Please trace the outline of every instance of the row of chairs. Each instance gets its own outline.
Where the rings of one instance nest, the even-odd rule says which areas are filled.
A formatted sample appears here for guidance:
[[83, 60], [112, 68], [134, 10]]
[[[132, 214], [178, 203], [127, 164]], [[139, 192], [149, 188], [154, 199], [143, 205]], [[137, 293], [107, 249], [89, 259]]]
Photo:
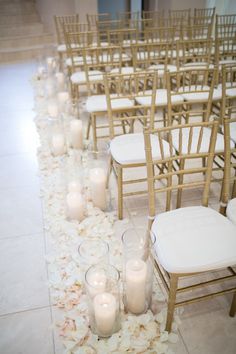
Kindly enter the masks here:
[[[216, 180], [222, 184], [221, 193], [221, 212], [224, 213], [233, 183], [233, 196], [236, 196], [235, 179], [236, 163], [236, 103], [236, 65], [233, 61], [235, 53], [234, 36], [230, 35], [231, 50], [230, 65], [228, 54], [216, 63], [203, 56], [196, 66], [198, 49], [199, 43], [199, 59], [204, 40], [197, 41], [194, 46], [189, 45], [183, 56], [190, 55], [186, 61], [181, 61], [181, 40], [175, 48], [164, 42], [162, 49], [162, 60], [151, 61], [151, 55], [160, 44], [149, 45], [149, 49], [140, 48], [149, 44], [140, 43], [130, 48], [130, 52], [124, 51], [122, 46], [107, 46], [96, 48], [73, 48], [73, 40], [69, 46], [69, 50], [77, 53], [77, 64], [84, 69], [70, 74], [72, 81], [84, 73], [84, 82], [87, 86], [88, 97], [86, 101], [86, 108], [89, 113], [88, 133], [92, 126], [94, 144], [96, 149], [98, 128], [97, 120], [107, 114], [105, 125], [109, 130], [111, 165], [118, 182], [118, 217], [123, 218], [123, 197], [146, 193], [147, 189], [136, 189], [130, 192], [124, 191], [128, 187], [148, 184], [149, 214], [149, 227], [157, 237], [157, 243], [155, 247], [155, 264], [164, 285], [169, 293], [166, 329], [170, 331], [175, 307], [228, 292], [234, 293], [230, 314], [234, 316], [236, 309], [236, 288], [234, 284], [225, 290], [221, 289], [209, 295], [177, 301], [176, 294], [198, 289], [200, 285], [207, 286], [235, 278], [236, 249], [235, 226], [223, 216], [211, 209], [207, 208], [211, 181]], [[215, 280], [216, 272], [212, 279], [192, 286], [183, 286], [178, 290], [178, 282], [182, 276], [199, 274], [200, 272], [217, 271], [225, 267], [230, 275], [221, 275]], [[180, 208], [185, 189], [196, 188], [203, 191], [202, 207]], [[166, 213], [159, 214], [159, 193], [164, 193], [166, 202], [165, 208]], [[130, 170], [135, 171], [131, 179], [125, 179], [125, 173]], [[137, 172], [140, 168], [147, 173], [141, 176]], [[151, 65], [162, 65], [155, 72]], [[71, 68], [75, 55], [71, 58]], [[210, 41], [205, 42], [211, 47]], [[169, 211], [173, 207], [178, 209]], [[212, 53], [211, 49], [206, 54]]]

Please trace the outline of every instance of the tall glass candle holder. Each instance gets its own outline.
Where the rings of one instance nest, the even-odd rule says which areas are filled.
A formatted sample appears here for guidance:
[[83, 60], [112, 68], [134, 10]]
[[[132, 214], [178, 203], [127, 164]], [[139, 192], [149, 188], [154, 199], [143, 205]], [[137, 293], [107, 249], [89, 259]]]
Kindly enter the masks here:
[[89, 308], [89, 320], [91, 329], [93, 333], [101, 337], [109, 337], [120, 329], [120, 305], [119, 282], [119, 273], [117, 269], [110, 265], [104, 265], [98, 264], [90, 267], [85, 274], [85, 280], [87, 296]]
[[125, 231], [122, 236], [124, 264], [123, 265], [123, 282], [124, 294], [123, 298], [125, 309], [128, 312], [138, 315], [146, 312], [151, 305], [152, 297], [153, 273], [153, 265], [151, 253], [152, 248], [155, 241], [155, 237], [151, 232], [141, 228], [132, 228]]
[[110, 198], [109, 193], [108, 187], [109, 169], [109, 164], [110, 158], [109, 147], [107, 143], [102, 143], [98, 145], [98, 151], [94, 151], [89, 145], [88, 150], [88, 176], [89, 182], [90, 196], [94, 206], [99, 208], [105, 212], [109, 207]]
[[102, 240], [95, 238], [90, 238], [82, 241], [78, 248], [78, 262], [82, 270], [82, 271], [86, 272], [90, 266], [97, 264], [103, 264], [108, 265], [109, 263], [109, 247], [108, 243]]
[[60, 119], [54, 117], [50, 117], [49, 120], [49, 143], [52, 155], [55, 156], [60, 156], [66, 153], [66, 140], [64, 132], [63, 126]]

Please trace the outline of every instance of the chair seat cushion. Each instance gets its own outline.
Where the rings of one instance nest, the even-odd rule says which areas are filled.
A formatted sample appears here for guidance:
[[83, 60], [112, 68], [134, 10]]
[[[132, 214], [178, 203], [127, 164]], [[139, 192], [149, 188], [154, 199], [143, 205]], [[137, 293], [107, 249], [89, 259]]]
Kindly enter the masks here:
[[[167, 104], [167, 90], [165, 89], [157, 89], [156, 94], [156, 100], [155, 102], [156, 106], [166, 106]], [[135, 99], [138, 104], [145, 106], [150, 106], [151, 104], [151, 96], [152, 92], [151, 90], [147, 90], [144, 94], [148, 96], [136, 96]], [[181, 95], [175, 95], [174, 97], [173, 95], [173, 99], [172, 103], [174, 104], [178, 104], [183, 102], [183, 99]]]
[[228, 218], [232, 222], [236, 225], [236, 198], [235, 198], [231, 200], [230, 200], [227, 207], [226, 214]]
[[158, 71], [158, 77], [160, 77], [164, 76], [164, 75], [167, 69], [169, 72], [173, 72], [177, 71], [177, 67], [174, 65], [166, 65], [166, 66], [163, 64], [157, 64], [155, 65], [151, 65], [148, 69], [148, 70], [157, 71]]
[[[137, 133], [133, 134], [126, 134], [116, 137], [111, 141], [110, 146], [110, 151], [112, 156], [115, 161], [121, 164], [144, 163], [146, 162], [144, 143], [144, 138], [142, 133]], [[159, 159], [160, 157], [159, 142], [157, 136], [151, 134], [151, 140], [153, 159]], [[169, 156], [169, 144], [163, 140], [163, 148], [165, 156]]]
[[231, 140], [235, 145], [236, 143], [236, 122], [232, 122], [231, 124], [230, 122], [230, 136]]
[[187, 63], [180, 67], [179, 70], [182, 71], [198, 69], [204, 69], [208, 68], [210, 69], [214, 69], [214, 64], [209, 64], [205, 62], [189, 62], [191, 63]]
[[137, 72], [137, 68], [135, 71], [134, 67], [126, 66], [125, 67], [117, 68], [112, 69], [110, 72], [112, 74], [131, 74], [135, 72], [136, 70]]
[[213, 209], [200, 206], [182, 208], [160, 214], [155, 218], [152, 229], [156, 236], [156, 240], [155, 249], [159, 262], [165, 270], [171, 273], [191, 273], [218, 269], [236, 264], [236, 227], [233, 223]]
[[[89, 113], [98, 112], [106, 112], [107, 108], [106, 95], [94, 95], [96, 96], [91, 96], [87, 98], [86, 105], [86, 109]], [[128, 109], [134, 106], [134, 102], [131, 100], [127, 98], [119, 98], [111, 101], [112, 108], [115, 109]]]
[[[202, 101], [200, 102], [204, 101], [206, 102], [208, 101], [209, 93], [210, 88], [207, 86], [199, 86], [191, 85], [193, 86], [181, 87], [179, 89], [179, 94], [180, 92], [185, 101], [197, 102]], [[213, 100], [220, 100], [222, 96], [221, 90], [220, 90], [217, 88], [215, 88], [213, 92]], [[197, 92], [201, 90], [206, 91], [204, 92]], [[196, 91], [194, 92], [187, 92], [189, 91]]]
[[[230, 82], [226, 82], [226, 93], [227, 97], [235, 97], [236, 95], [236, 89], [235, 84], [233, 84]], [[219, 89], [222, 94], [222, 84], [219, 84], [217, 87], [218, 91]]]
[[[84, 71], [78, 71], [80, 72], [73, 73], [70, 78], [72, 83], [77, 84], [84, 84], [87, 82], [86, 77], [86, 75]], [[88, 76], [89, 74], [89, 80], [92, 81], [103, 81], [103, 74], [101, 71], [97, 70], [92, 70], [94, 71], [89, 71]]]
[[[207, 128], [204, 128], [200, 150], [199, 152], [202, 153], [207, 152], [209, 149], [209, 145], [211, 134], [211, 130]], [[190, 128], [183, 128], [182, 131], [182, 152], [186, 154], [187, 152], [188, 154], [188, 144], [189, 138], [188, 140]], [[191, 146], [191, 153], [197, 152], [197, 148], [199, 137], [200, 129], [199, 127], [195, 127], [193, 131], [192, 141]], [[218, 133], [217, 135], [216, 142], [215, 151], [218, 152], [224, 152], [224, 138], [223, 134]], [[173, 146], [175, 147], [176, 151], [178, 151], [179, 143], [179, 131], [175, 130], [173, 130], [172, 134], [172, 138]], [[235, 147], [233, 142], [231, 142], [231, 143], [231, 148]]]

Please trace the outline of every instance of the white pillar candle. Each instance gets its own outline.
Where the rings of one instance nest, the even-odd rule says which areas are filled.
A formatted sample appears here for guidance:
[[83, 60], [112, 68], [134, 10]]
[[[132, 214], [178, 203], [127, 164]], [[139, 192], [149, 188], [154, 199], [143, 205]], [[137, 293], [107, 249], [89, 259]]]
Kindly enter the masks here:
[[47, 107], [49, 116], [53, 118], [56, 118], [57, 117], [59, 112], [58, 105], [56, 101], [54, 102], [55, 101], [50, 101], [49, 103], [48, 101], [48, 105]]
[[53, 68], [55, 64], [54, 63], [54, 58], [52, 57], [48, 57], [46, 58], [46, 62], [48, 70], [49, 71], [51, 71]]
[[127, 309], [134, 314], [140, 314], [145, 310], [146, 302], [146, 289], [147, 269], [147, 265], [143, 260], [139, 259], [131, 259], [126, 263], [125, 272], [126, 295]]
[[47, 80], [47, 82], [45, 84], [45, 89], [47, 97], [49, 97], [49, 98], [55, 95], [55, 82], [54, 84], [53, 80], [49, 79], [51, 80]]
[[84, 217], [84, 203], [83, 196], [78, 192], [69, 192], [66, 197], [66, 204], [67, 208], [68, 216], [70, 219], [75, 220], [82, 221]]
[[68, 184], [68, 191], [71, 192], [76, 192], [81, 193], [82, 191], [82, 186], [80, 182], [78, 180], [75, 179], [71, 180]]
[[37, 70], [37, 72], [39, 77], [42, 77], [45, 72], [45, 67], [41, 65], [40, 65]]
[[102, 210], [106, 210], [106, 183], [107, 177], [105, 169], [101, 168], [94, 168], [92, 169], [91, 169], [89, 174], [90, 184], [91, 198], [93, 202], [94, 205]]
[[71, 146], [74, 148], [78, 149], [82, 149], [83, 147], [83, 136], [82, 121], [77, 119], [73, 119], [70, 121], [69, 130]]
[[63, 72], [58, 72], [55, 74], [57, 85], [58, 90], [63, 91], [65, 87], [65, 76]]
[[64, 111], [65, 109], [66, 102], [70, 101], [69, 100], [69, 92], [65, 91], [62, 91], [57, 94], [58, 102], [59, 107], [60, 111]]
[[95, 318], [96, 325], [98, 334], [102, 336], [108, 336], [112, 334], [113, 328], [115, 323], [116, 315], [116, 300], [114, 296], [114, 295], [105, 292], [100, 294], [96, 295], [93, 301]]
[[57, 132], [59, 133], [53, 133], [51, 139], [51, 146], [52, 152], [54, 156], [58, 156], [64, 154], [65, 152], [65, 139], [63, 133]]
[[106, 285], [107, 279], [105, 274], [100, 272], [95, 272], [88, 275], [86, 286], [87, 290], [91, 298], [94, 298], [97, 294], [104, 293], [106, 289]]

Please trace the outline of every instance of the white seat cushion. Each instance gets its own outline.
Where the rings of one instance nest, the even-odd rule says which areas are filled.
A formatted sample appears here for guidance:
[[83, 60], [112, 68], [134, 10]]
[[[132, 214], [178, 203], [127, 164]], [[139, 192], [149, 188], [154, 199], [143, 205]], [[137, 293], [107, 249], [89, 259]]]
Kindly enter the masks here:
[[220, 214], [216, 211], [212, 209], [200, 206], [190, 207], [182, 208], [160, 214], [156, 217], [152, 226], [152, 230], [156, 236], [155, 250], [160, 263], [169, 273], [191, 273], [218, 269], [236, 264], [236, 226], [225, 217]]
[[[235, 97], [236, 95], [236, 89], [235, 84], [233, 84], [230, 82], [226, 82], [226, 95], [229, 97]], [[217, 87], [218, 91], [219, 89], [222, 95], [222, 84], [219, 84]]]
[[214, 65], [213, 64], [209, 64], [204, 62], [189, 62], [191, 63], [187, 63], [183, 65], [183, 66], [178, 69], [181, 71], [191, 70], [198, 69], [204, 69], [208, 68], [210, 69], [214, 69]]
[[[200, 150], [200, 153], [207, 152], [209, 149], [209, 143], [211, 135], [211, 130], [207, 128], [204, 128]], [[188, 145], [189, 129], [191, 128], [183, 128], [182, 133], [182, 152], [187, 154], [188, 150]], [[197, 146], [199, 137], [200, 129], [199, 127], [195, 127], [193, 131], [193, 134], [191, 148], [191, 153], [193, 153], [197, 151]], [[223, 152], [224, 150], [224, 138], [222, 134], [218, 133], [217, 136], [215, 150], [217, 152]], [[173, 130], [172, 134], [172, 138], [173, 146], [175, 147], [176, 151], [178, 151], [179, 143], [179, 130]], [[235, 145], [231, 142], [231, 149]]]
[[[86, 109], [89, 113], [98, 112], [106, 112], [107, 108], [106, 95], [94, 95], [96, 96], [91, 96], [87, 98], [86, 105]], [[134, 102], [131, 100], [127, 98], [122, 98], [118, 99], [112, 100], [111, 104], [113, 109], [121, 109], [130, 108], [134, 106]]]
[[57, 46], [57, 51], [59, 52], [63, 52], [61, 53], [66, 52], [66, 45], [65, 44], [61, 44]]
[[[71, 78], [72, 83], [77, 84], [85, 84], [87, 80], [86, 81], [86, 77], [85, 72], [81, 71], [72, 74], [70, 80]], [[101, 71], [95, 70], [93, 71], [89, 71], [89, 80], [92, 81], [102, 81], [103, 79], [103, 74]]]
[[117, 68], [112, 69], [110, 72], [112, 74], [131, 74], [135, 72], [135, 71], [134, 67], [126, 66], [128, 67], [121, 67], [121, 69]]
[[158, 64], [156, 65], [152, 65], [148, 68], [149, 69], [147, 70], [158, 71], [158, 76], [161, 77], [164, 75], [166, 70], [170, 71], [168, 72], [173, 72], [177, 71], [177, 67], [174, 65], [169, 65], [165, 66], [164, 64]]
[[[137, 133], [133, 134], [126, 134], [116, 137], [111, 141], [110, 146], [110, 151], [112, 156], [114, 160], [121, 164], [144, 163], [146, 162], [144, 143], [144, 138], [142, 133]], [[160, 159], [160, 155], [159, 142], [158, 137], [154, 135], [151, 135], [151, 140], [153, 159]], [[169, 156], [169, 144], [163, 140], [163, 144], [164, 156]]]
[[236, 198], [233, 199], [229, 201], [226, 211], [226, 214], [228, 218], [232, 222], [236, 225]]
[[[187, 101], [196, 102], [203, 101], [207, 102], [209, 96], [209, 92], [197, 92], [201, 90], [201, 89], [204, 90], [208, 91], [211, 89], [207, 86], [199, 86], [191, 85], [193, 86], [181, 87], [179, 90], [179, 91], [186, 102]], [[220, 100], [222, 96], [221, 91], [220, 89], [216, 88], [213, 92], [213, 100]], [[195, 92], [187, 92], [189, 91], [197, 91]]]
[[[167, 104], [167, 90], [165, 89], [157, 89], [156, 94], [156, 100], [155, 102], [156, 106], [166, 106]], [[150, 93], [150, 96], [139, 96], [135, 97], [136, 102], [141, 105], [146, 106], [150, 106], [151, 104], [151, 94], [152, 94], [151, 90], [147, 90], [146, 92], [145, 90], [145, 95], [149, 95]], [[183, 99], [181, 95], [175, 95], [174, 97], [173, 95], [173, 99], [172, 103], [175, 104], [182, 103], [183, 101]]]

